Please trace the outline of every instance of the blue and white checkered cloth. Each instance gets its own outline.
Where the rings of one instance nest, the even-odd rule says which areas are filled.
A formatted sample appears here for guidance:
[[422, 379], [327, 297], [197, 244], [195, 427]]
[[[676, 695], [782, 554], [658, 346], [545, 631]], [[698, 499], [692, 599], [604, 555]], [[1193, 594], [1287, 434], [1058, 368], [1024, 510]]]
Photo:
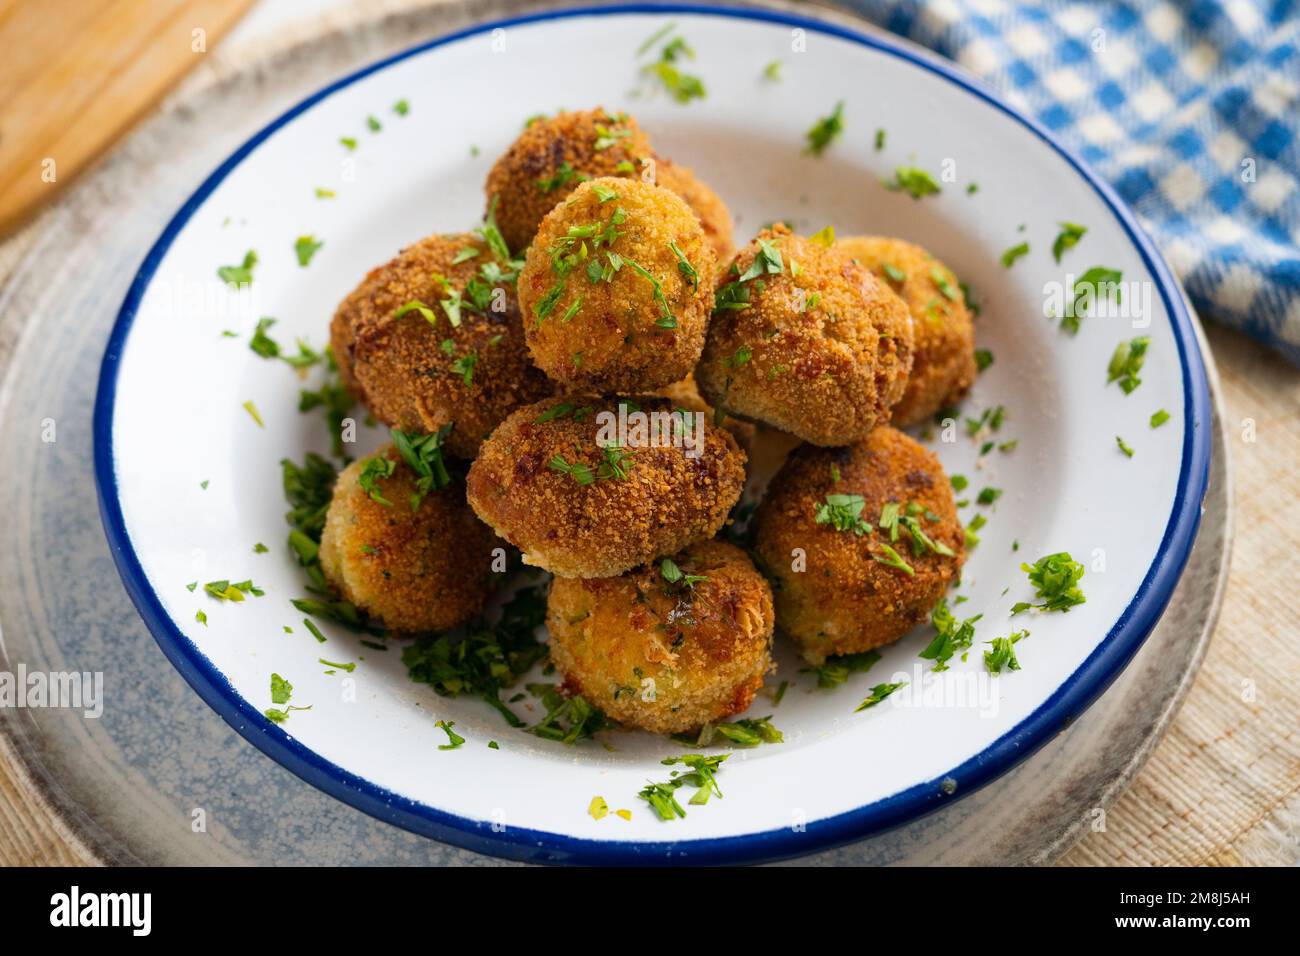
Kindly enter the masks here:
[[883, 27], [949, 57], [998, 88], [1010, 102], [1039, 119], [1117, 188], [1161, 247], [1201, 314], [1249, 333], [1300, 365], [1300, 6], [1295, 0], [1227, 0], [1062, 2], [1058, 0], [840, 0], [846, 6]]

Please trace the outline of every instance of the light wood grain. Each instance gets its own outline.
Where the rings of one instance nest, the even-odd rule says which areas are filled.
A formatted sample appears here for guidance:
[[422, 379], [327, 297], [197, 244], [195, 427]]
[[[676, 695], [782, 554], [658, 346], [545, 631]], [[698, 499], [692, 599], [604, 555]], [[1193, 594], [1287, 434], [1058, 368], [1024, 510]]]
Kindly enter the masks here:
[[71, 0], [0, 0], [0, 118], [0, 234], [6, 233], [48, 199], [145, 112], [190, 69], [245, 10], [252, 0]]

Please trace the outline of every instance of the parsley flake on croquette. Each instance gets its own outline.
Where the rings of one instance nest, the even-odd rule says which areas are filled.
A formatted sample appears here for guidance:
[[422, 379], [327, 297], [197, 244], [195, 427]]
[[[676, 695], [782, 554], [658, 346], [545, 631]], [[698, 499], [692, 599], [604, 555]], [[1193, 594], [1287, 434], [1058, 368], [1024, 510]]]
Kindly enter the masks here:
[[860, 516], [866, 501], [861, 495], [851, 494], [827, 494], [824, 502], [816, 507], [815, 524], [828, 524], [838, 531], [851, 531], [860, 536], [871, 532], [871, 524]]

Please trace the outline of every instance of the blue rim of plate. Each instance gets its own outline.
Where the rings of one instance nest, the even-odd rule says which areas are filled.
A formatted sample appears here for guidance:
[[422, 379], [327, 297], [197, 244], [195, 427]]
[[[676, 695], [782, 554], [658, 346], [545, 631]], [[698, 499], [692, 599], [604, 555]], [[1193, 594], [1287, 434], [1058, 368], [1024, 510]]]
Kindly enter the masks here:
[[[1149, 635], [1167, 605], [1189, 557], [1199, 524], [1210, 464], [1209, 395], [1205, 369], [1185, 301], [1163, 259], [1118, 195], [1042, 126], [945, 61], [883, 36], [870, 36], [842, 26], [777, 11], [676, 3], [642, 3], [554, 10], [483, 23], [413, 47], [358, 70], [311, 95], [263, 128], [226, 159], [181, 206], [143, 261], [118, 314], [102, 362], [93, 419], [94, 463], [101, 516], [113, 557], [130, 597], [164, 653], [203, 700], [248, 741], [311, 785], [379, 819], [467, 850], [523, 861], [595, 864], [702, 863], [753, 863], [809, 854], [876, 834], [911, 821], [985, 785], [1029, 756], [1080, 715], [1114, 680]], [[271, 134], [320, 101], [364, 77], [439, 46], [499, 28], [559, 19], [628, 14], [679, 14], [735, 18], [796, 27], [851, 41], [938, 75], [1017, 120], [1065, 160], [1093, 187], [1126, 231], [1157, 286], [1172, 323], [1183, 376], [1185, 435], [1174, 509], [1155, 558], [1127, 608], [1097, 648], [1069, 678], [1027, 718], [980, 753], [944, 775], [853, 810], [808, 824], [801, 834], [787, 828], [737, 836], [667, 842], [599, 841], [516, 827], [494, 833], [489, 822], [457, 816], [387, 790], [328, 761], [284, 732], [241, 696], [167, 615], [132, 548], [119, 499], [112, 444], [112, 425], [120, 358], [142, 297], [175, 237], [220, 182]]]

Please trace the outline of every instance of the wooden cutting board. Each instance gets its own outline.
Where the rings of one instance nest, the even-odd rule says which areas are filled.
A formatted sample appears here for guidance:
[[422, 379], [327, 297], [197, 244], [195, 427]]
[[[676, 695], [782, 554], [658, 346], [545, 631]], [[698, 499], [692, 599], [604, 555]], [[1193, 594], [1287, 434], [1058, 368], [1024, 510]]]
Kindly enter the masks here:
[[0, 235], [5, 234], [47, 200], [120, 135], [204, 56], [253, 1], [249, 0], [0, 0], [0, 173]]

